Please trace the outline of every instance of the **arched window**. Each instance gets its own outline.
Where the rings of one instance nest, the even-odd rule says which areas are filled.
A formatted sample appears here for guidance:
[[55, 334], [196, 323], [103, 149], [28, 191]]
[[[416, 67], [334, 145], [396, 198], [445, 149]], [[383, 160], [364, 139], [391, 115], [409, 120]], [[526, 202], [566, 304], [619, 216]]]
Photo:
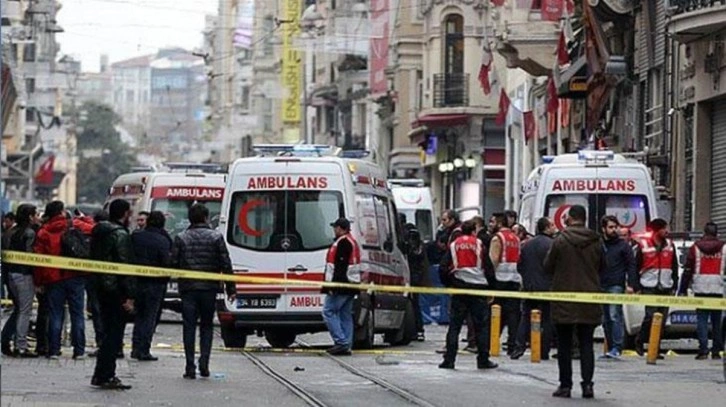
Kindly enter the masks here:
[[444, 73], [448, 74], [464, 72], [464, 32], [463, 34], [464, 21], [462, 16], [458, 14], [449, 14], [445, 20], [445, 36], [444, 69]]

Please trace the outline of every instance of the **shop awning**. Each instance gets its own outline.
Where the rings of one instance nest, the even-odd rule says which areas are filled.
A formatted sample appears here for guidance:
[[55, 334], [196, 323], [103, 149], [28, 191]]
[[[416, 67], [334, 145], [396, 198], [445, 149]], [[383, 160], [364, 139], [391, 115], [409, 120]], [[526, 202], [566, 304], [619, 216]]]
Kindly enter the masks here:
[[415, 127], [426, 126], [431, 129], [439, 127], [444, 127], [468, 124], [470, 117], [468, 114], [429, 114], [418, 118], [412, 125]]

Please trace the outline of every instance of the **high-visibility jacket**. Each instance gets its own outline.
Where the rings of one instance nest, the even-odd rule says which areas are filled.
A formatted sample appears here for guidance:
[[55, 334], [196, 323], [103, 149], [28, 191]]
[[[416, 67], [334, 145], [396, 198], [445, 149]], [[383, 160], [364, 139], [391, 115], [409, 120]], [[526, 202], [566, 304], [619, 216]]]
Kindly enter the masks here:
[[521, 275], [517, 272], [517, 265], [520, 255], [520, 239], [509, 229], [501, 229], [496, 235], [501, 243], [502, 247], [500, 261], [495, 271], [496, 280], [500, 282], [514, 282], [522, 284]]
[[659, 286], [663, 288], [669, 289], [673, 288], [674, 283], [672, 265], [675, 260], [675, 254], [672, 242], [666, 239], [665, 245], [661, 251], [657, 251], [655, 245], [651, 239], [643, 239], [640, 241], [642, 257], [642, 263], [640, 269], [640, 286], [647, 288], [654, 288]]
[[483, 251], [483, 244], [476, 236], [468, 235], [462, 235], [449, 245], [452, 259], [452, 268], [451, 272], [456, 279], [469, 284], [482, 285], [488, 285], [488, 282], [484, 274], [482, 253]]
[[325, 281], [330, 282], [334, 281], [335, 261], [339, 242], [346, 238], [350, 242], [353, 248], [348, 264], [348, 268], [346, 277], [349, 283], [360, 283], [361, 279], [361, 253], [359, 245], [349, 232], [348, 233], [338, 238], [330, 247], [326, 256], [325, 275]]
[[694, 244], [695, 250], [695, 262], [694, 273], [691, 286], [694, 293], [699, 294], [723, 294], [724, 280], [724, 270], [726, 266], [726, 245], [717, 253], [710, 255], [704, 254], [698, 246]]

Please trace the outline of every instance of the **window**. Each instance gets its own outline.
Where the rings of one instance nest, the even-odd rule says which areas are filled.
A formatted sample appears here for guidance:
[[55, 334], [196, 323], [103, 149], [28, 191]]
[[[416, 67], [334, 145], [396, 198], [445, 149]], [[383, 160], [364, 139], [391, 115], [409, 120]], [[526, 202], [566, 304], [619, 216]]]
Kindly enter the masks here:
[[393, 237], [393, 218], [389, 208], [390, 206], [387, 199], [379, 196], [362, 194], [356, 194], [356, 208], [360, 224], [361, 242], [362, 246], [370, 249], [392, 251], [394, 242]]
[[644, 232], [650, 217], [647, 198], [641, 195], [601, 194], [562, 194], [547, 196], [545, 204], [545, 215], [553, 220], [559, 230], [565, 227], [564, 220], [570, 207], [574, 205], [581, 205], [585, 207], [587, 212], [587, 224], [591, 229], [598, 230], [600, 217], [607, 215], [613, 215], [617, 217], [622, 226], [630, 228], [635, 233]]
[[533, 207], [535, 199], [535, 194], [529, 194], [531, 195], [526, 195], [522, 198], [519, 215], [519, 223], [526, 227], [530, 233], [534, 233], [536, 229], [535, 218], [533, 211], [534, 209]]
[[431, 211], [427, 209], [406, 209], [398, 211], [406, 216], [406, 223], [414, 223], [420, 234], [420, 235], [425, 242], [429, 241], [434, 234], [434, 226], [432, 223], [433, 216]]
[[464, 38], [463, 29], [464, 21], [462, 16], [457, 14], [449, 14], [445, 20], [445, 50], [444, 73], [449, 74], [464, 72]]
[[127, 90], [126, 93], [126, 99], [127, 103], [135, 103], [134, 96], [134, 91], [132, 90]]
[[163, 212], [166, 217], [165, 228], [172, 238], [189, 227], [188, 211], [192, 204], [197, 203], [203, 203], [209, 209], [210, 215], [210, 223], [214, 229], [218, 226], [221, 209], [221, 201], [174, 200], [164, 199], [153, 199], [151, 210], [157, 210]]
[[35, 43], [30, 43], [28, 44], [24, 44], [23, 49], [23, 61], [26, 62], [34, 62], [36, 59], [36, 47]]
[[229, 227], [227, 232], [229, 242], [237, 246], [257, 251], [277, 252], [290, 251], [310, 251], [326, 249], [334, 239], [333, 229], [326, 226], [336, 219], [344, 216], [342, 193], [333, 191], [292, 191], [248, 191], [238, 192], [232, 195]]
[[36, 121], [36, 112], [34, 108], [27, 108], [25, 113], [26, 117], [26, 122], [33, 123]]
[[33, 78], [27, 78], [25, 79], [25, 83], [26, 91], [29, 93], [34, 93], [35, 91], [35, 79]]
[[250, 102], [249, 104], [250, 98], [250, 90], [249, 86], [246, 85], [241, 87], [241, 93], [240, 108], [243, 110], [249, 110]]

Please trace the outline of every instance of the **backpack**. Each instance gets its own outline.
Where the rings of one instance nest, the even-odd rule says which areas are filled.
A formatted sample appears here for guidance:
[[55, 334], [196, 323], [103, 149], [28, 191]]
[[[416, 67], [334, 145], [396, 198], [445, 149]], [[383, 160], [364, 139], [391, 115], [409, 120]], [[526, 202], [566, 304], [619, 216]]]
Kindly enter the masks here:
[[66, 257], [86, 259], [90, 257], [90, 236], [86, 236], [82, 231], [74, 227], [70, 227], [65, 231], [61, 237], [61, 256]]

